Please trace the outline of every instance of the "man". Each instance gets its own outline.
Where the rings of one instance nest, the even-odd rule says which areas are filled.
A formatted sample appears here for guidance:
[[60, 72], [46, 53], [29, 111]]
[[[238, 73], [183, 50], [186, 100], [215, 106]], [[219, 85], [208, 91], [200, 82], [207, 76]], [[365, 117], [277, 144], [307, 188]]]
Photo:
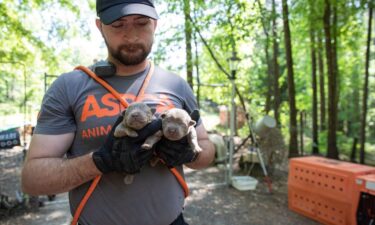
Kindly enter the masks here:
[[[69, 191], [70, 208], [73, 214], [94, 177], [102, 175], [100, 182], [92, 194], [79, 219], [79, 224], [86, 225], [154, 225], [185, 224], [182, 214], [184, 199], [183, 190], [166, 165], [159, 164], [153, 168], [144, 159], [150, 159], [141, 154], [148, 154], [141, 151], [133, 151], [130, 155], [123, 152], [122, 140], [117, 140], [115, 145], [110, 130], [123, 109], [116, 98], [99, 84], [82, 71], [75, 71], [61, 75], [53, 84], [44, 97], [41, 110], [22, 173], [23, 190], [32, 195], [56, 194]], [[157, 114], [171, 107], [183, 108], [190, 113], [197, 108], [196, 101], [187, 83], [178, 76], [156, 67], [149, 82], [144, 82], [152, 64], [146, 59], [151, 50], [158, 17], [152, 1], [112, 0], [97, 0], [97, 8], [98, 18], [96, 24], [104, 39], [108, 50], [108, 61], [115, 66], [117, 74], [102, 78], [130, 103], [135, 100], [142, 86], [146, 86], [144, 94], [138, 98], [154, 109]], [[178, 170], [182, 172], [182, 164], [194, 169], [207, 167], [214, 158], [214, 149], [202, 124], [199, 120], [196, 128], [199, 144], [203, 150], [199, 155], [182, 153], [168, 154], [185, 146], [159, 147], [166, 163], [173, 161]], [[124, 173], [136, 173], [133, 183], [129, 185], [123, 184]], [[122, 157], [113, 157], [113, 151], [119, 153]], [[185, 151], [189, 153], [189, 147]]]

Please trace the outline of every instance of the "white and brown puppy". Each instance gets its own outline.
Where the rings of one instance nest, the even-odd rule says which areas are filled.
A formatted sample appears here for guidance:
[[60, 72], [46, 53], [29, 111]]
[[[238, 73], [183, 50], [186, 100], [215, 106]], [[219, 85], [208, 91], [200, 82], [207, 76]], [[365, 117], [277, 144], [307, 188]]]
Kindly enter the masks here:
[[[196, 121], [192, 120], [189, 114], [185, 110], [177, 108], [173, 108], [166, 111], [159, 116], [162, 118], [162, 135], [167, 139], [172, 141], [176, 141], [180, 140], [186, 136], [190, 146], [194, 152], [201, 152], [202, 150], [198, 143], [197, 135], [196, 131], [194, 127], [196, 125]], [[153, 167], [159, 161], [154, 159], [150, 162]]]
[[198, 143], [196, 131], [194, 127], [196, 125], [196, 121], [192, 120], [189, 114], [185, 110], [177, 108], [172, 108], [162, 114], [161, 113], [162, 123], [163, 136], [169, 140], [176, 141], [181, 139], [186, 136], [188, 137], [188, 141], [193, 151], [199, 152], [202, 150]]

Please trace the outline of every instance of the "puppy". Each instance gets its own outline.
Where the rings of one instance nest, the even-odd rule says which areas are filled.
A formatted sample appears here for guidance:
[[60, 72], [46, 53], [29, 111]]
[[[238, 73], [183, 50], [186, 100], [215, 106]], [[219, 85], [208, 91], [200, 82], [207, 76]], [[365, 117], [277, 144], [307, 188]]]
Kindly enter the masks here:
[[[201, 152], [202, 150], [198, 143], [197, 135], [196, 131], [194, 127], [196, 125], [196, 121], [192, 120], [189, 114], [185, 110], [176, 108], [173, 108], [166, 111], [160, 115], [162, 122], [162, 135], [167, 139], [172, 141], [176, 141], [181, 139], [187, 136], [188, 143], [194, 152]], [[154, 167], [158, 161], [157, 159], [152, 159], [151, 164]]]
[[[114, 137], [122, 137], [126, 136], [133, 137], [138, 137], [137, 131], [143, 128], [151, 122], [153, 118], [153, 114], [150, 107], [148, 107], [145, 103], [139, 102], [135, 102], [130, 104], [126, 110], [124, 114], [123, 121], [115, 128]], [[156, 143], [161, 137], [162, 133], [163, 132], [159, 131], [152, 135], [147, 138], [141, 148], [147, 149], [151, 149], [154, 143]], [[127, 174], [124, 179], [124, 184], [129, 184], [133, 183], [134, 175]], [[150, 148], [146, 147], [150, 146]]]
[[131, 104], [130, 104], [126, 110], [124, 114], [123, 120], [115, 129], [114, 136], [117, 137], [122, 137], [126, 136], [133, 137], [137, 137], [138, 135], [136, 131], [141, 129], [151, 122], [153, 114], [151, 110], [145, 103], [139, 102], [135, 102]]

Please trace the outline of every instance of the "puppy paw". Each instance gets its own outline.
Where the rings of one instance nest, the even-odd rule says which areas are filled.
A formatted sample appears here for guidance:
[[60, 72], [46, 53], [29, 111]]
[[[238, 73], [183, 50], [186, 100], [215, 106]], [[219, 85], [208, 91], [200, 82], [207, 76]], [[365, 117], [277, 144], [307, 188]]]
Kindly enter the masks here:
[[137, 132], [133, 131], [127, 131], [127, 136], [135, 138], [135, 137], [139, 137], [138, 136]]
[[132, 184], [134, 179], [134, 175], [126, 175], [124, 178], [124, 183], [127, 185]]
[[152, 148], [153, 147], [149, 144], [145, 143], [143, 144], [142, 144], [141, 148], [143, 149], [147, 149], [148, 150]]
[[195, 150], [193, 151], [198, 153], [203, 151], [201, 147], [197, 146], [193, 149]]
[[115, 129], [114, 133], [114, 137], [119, 137], [117, 138], [123, 137], [127, 135], [126, 132], [122, 131], [124, 130], [119, 129]]
[[152, 158], [150, 161], [150, 165], [153, 167], [155, 167], [159, 161], [159, 159], [157, 158]]

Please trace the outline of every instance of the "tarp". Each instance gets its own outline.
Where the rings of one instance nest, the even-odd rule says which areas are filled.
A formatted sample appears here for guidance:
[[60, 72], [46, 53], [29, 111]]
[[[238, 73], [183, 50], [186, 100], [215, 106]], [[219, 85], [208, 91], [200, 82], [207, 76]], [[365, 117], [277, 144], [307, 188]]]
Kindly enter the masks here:
[[12, 129], [5, 130], [0, 132], [0, 149], [7, 149], [12, 148], [15, 146], [20, 146], [20, 136], [19, 129], [17, 128], [10, 128]]

